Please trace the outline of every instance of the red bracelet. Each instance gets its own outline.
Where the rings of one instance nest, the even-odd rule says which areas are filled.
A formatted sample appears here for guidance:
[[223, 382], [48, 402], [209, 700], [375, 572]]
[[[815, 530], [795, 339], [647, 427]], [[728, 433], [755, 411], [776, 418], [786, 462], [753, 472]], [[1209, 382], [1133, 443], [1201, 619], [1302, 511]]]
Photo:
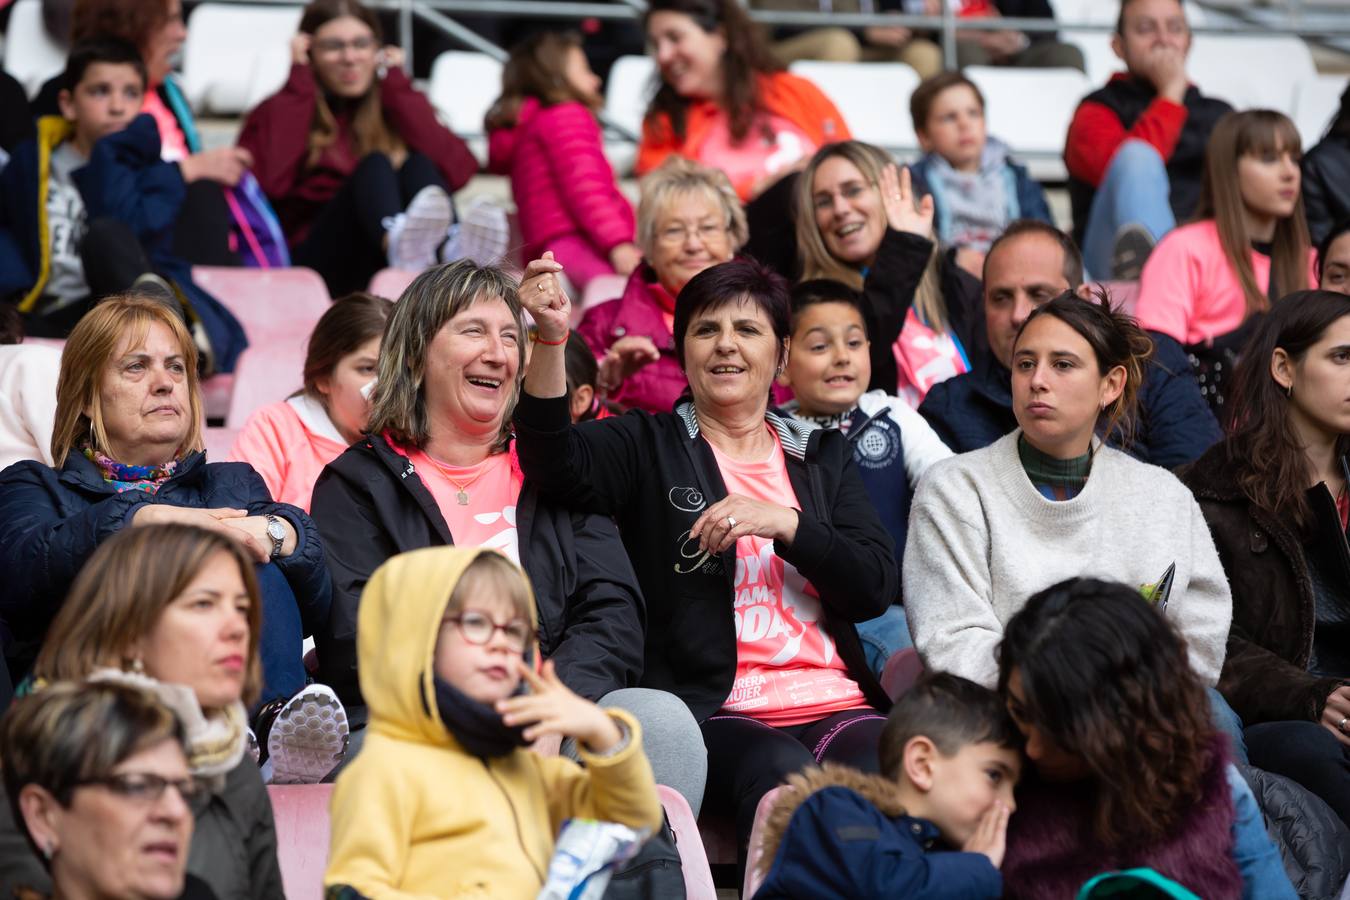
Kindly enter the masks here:
[[534, 339], [536, 344], [547, 346], [560, 346], [567, 343], [570, 336], [570, 329], [568, 329], [560, 339], [556, 341], [545, 341], [537, 332]]

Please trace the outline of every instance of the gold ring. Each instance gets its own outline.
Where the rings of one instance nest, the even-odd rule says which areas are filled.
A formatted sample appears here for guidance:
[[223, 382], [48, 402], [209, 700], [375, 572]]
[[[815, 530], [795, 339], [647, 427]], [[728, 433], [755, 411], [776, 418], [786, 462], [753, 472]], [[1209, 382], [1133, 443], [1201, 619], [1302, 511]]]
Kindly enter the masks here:
[[538, 291], [542, 292], [546, 289], [543, 281], [537, 282], [537, 287]]

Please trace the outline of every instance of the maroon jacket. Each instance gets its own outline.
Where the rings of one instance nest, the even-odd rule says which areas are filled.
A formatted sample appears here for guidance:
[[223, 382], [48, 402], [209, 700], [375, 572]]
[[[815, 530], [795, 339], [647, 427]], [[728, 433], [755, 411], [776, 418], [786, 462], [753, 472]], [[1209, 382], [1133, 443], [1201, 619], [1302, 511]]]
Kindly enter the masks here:
[[580, 102], [567, 102], [544, 108], [535, 98], [526, 98], [521, 106], [516, 127], [493, 130], [490, 135], [488, 170], [509, 176], [524, 242], [523, 259], [537, 259], [552, 240], [571, 234], [584, 238], [602, 259], [615, 247], [634, 239], [635, 223], [632, 206], [616, 185], [614, 172], [603, 152], [602, 133], [593, 113]]
[[[350, 110], [337, 112], [338, 136], [313, 166], [307, 166], [310, 129], [315, 116], [317, 86], [310, 66], [294, 63], [287, 82], [279, 92], [265, 100], [247, 116], [237, 144], [249, 150], [254, 160], [253, 172], [277, 212], [291, 247], [302, 241], [320, 208], [330, 201], [360, 162], [353, 144]], [[478, 163], [464, 142], [438, 122], [429, 100], [416, 90], [402, 70], [393, 67], [379, 83], [381, 101], [386, 121], [411, 150], [425, 155], [435, 164], [452, 192], [459, 189], [478, 171]]]
[[601, 358], [618, 338], [628, 335], [644, 335], [650, 338], [661, 353], [660, 360], [645, 366], [627, 379], [618, 392], [610, 397], [612, 401], [628, 409], [636, 408], [655, 413], [671, 413], [675, 401], [685, 389], [687, 381], [675, 354], [673, 335], [666, 324], [657, 292], [664, 290], [656, 281], [654, 272], [645, 261], [630, 276], [622, 297], [601, 304], [588, 310], [577, 329], [594, 354]]

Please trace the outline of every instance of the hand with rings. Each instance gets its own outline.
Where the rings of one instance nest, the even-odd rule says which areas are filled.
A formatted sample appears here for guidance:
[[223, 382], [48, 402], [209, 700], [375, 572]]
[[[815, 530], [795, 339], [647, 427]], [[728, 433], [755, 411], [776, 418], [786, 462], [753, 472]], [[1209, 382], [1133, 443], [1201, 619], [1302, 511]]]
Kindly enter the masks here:
[[557, 276], [563, 271], [562, 265], [556, 262], [551, 251], [546, 251], [541, 258], [530, 262], [527, 266], [518, 293], [521, 303], [534, 319], [541, 341], [552, 343], [563, 341], [567, 335], [571, 316], [571, 304], [561, 287]]
[[1342, 685], [1330, 693], [1327, 699], [1321, 716], [1320, 723], [1331, 732], [1345, 747], [1350, 747], [1350, 685]]
[[797, 510], [758, 500], [739, 494], [732, 494], [705, 509], [690, 529], [690, 537], [699, 540], [700, 550], [717, 554], [733, 546], [740, 537], [754, 535], [790, 544], [795, 539], [799, 515]]
[[912, 186], [912, 178], [908, 168], [898, 169], [894, 163], [890, 163], [883, 169], [879, 186], [889, 227], [896, 231], [931, 239], [933, 235], [934, 203], [930, 193], [916, 203]]

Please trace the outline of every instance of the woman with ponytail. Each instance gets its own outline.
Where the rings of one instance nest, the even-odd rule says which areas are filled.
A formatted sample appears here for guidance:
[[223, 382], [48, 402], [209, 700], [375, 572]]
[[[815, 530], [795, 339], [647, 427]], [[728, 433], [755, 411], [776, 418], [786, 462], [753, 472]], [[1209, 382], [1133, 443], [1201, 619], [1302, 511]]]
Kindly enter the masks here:
[[950, 671], [992, 687], [999, 676], [995, 651], [1007, 623], [1035, 592], [1069, 577], [1100, 577], [1142, 587], [1169, 581], [1166, 615], [1186, 639], [1192, 668], [1207, 686], [1217, 682], [1231, 615], [1229, 587], [1200, 509], [1186, 488], [1166, 470], [1148, 465], [1102, 443], [1099, 436], [1120, 427], [1129, 432], [1143, 370], [1153, 344], [1132, 318], [1112, 310], [1105, 295], [1092, 302], [1067, 292], [1032, 312], [1015, 340], [1012, 365], [1013, 407], [1020, 428], [988, 447], [940, 462], [926, 473], [913, 503], [903, 569], [905, 603], [915, 644], [929, 668]]

